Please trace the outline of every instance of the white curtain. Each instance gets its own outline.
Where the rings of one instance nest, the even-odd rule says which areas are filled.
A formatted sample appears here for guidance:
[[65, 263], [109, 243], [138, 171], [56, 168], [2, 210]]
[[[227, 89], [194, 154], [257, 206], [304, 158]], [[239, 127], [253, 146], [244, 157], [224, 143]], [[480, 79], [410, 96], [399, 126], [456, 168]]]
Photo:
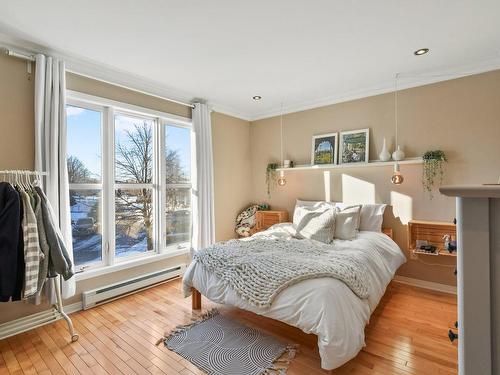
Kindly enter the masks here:
[[192, 205], [193, 223], [192, 252], [205, 248], [215, 242], [214, 190], [213, 173], [212, 130], [211, 126], [210, 111], [207, 105], [203, 103], [195, 103], [192, 116], [195, 145], [195, 157], [193, 161], [192, 186]]
[[[43, 187], [57, 217], [53, 218], [59, 225], [69, 255], [73, 262], [73, 257], [68, 178], [66, 159], [66, 94], [65, 63], [57, 59], [39, 54], [36, 58], [35, 87], [35, 168], [39, 171], [44, 171], [49, 174], [44, 179]], [[75, 294], [75, 276], [66, 281], [62, 280], [62, 290], [63, 298], [69, 298]]]

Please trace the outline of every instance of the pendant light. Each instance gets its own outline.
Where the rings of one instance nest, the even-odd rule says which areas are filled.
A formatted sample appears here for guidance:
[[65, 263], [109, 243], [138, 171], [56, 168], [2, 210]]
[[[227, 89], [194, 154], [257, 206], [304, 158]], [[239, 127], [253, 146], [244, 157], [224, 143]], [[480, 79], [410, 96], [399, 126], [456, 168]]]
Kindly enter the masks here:
[[397, 161], [394, 165], [394, 170], [393, 174], [391, 178], [391, 182], [394, 184], [398, 185], [403, 183], [404, 179], [400, 171], [400, 166]]
[[280, 171], [278, 180], [277, 182], [279, 186], [283, 186], [286, 185], [286, 180], [284, 171]]
[[[284, 166], [283, 145], [283, 103], [281, 103], [280, 124], [280, 136], [281, 156], [281, 168], [285, 167]], [[280, 187], [286, 185], [286, 181], [285, 174], [284, 170], [281, 170], [279, 174], [279, 178], [278, 178], [277, 183]]]
[[[398, 142], [398, 83], [399, 73], [397, 73], [395, 77], [395, 85], [394, 104], [395, 110], [394, 108], [395, 116], [395, 144], [399, 149]], [[400, 171], [400, 166], [397, 159], [394, 165], [394, 171], [391, 180], [392, 183], [398, 185], [403, 183], [404, 178]]]

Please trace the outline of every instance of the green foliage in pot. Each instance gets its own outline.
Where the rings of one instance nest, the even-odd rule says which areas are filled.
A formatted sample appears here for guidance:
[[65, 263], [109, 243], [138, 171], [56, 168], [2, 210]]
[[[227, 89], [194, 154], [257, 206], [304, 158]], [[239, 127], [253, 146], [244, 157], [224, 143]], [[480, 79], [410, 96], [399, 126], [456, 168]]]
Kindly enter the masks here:
[[440, 150], [436, 150], [432, 151], [427, 151], [423, 156], [423, 176], [422, 181], [425, 192], [426, 190], [430, 195], [431, 200], [433, 196], [432, 193], [433, 188], [436, 183], [441, 184], [443, 180], [444, 174], [444, 163], [448, 161], [444, 152]]
[[267, 166], [266, 171], [266, 175], [267, 193], [270, 198], [271, 192], [271, 191], [276, 185], [277, 177], [277, 173], [276, 169], [278, 168], [278, 164], [276, 163], [269, 163]]

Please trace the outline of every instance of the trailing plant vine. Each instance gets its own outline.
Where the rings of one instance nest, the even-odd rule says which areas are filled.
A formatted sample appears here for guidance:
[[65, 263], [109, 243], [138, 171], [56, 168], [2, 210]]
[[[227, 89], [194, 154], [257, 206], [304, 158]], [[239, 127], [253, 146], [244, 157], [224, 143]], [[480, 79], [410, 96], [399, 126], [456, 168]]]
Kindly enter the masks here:
[[276, 163], [270, 163], [267, 165], [266, 172], [266, 178], [267, 190], [268, 198], [269, 196], [270, 198], [272, 189], [276, 186], [277, 177], [277, 173], [276, 169], [278, 168], [278, 164]]
[[448, 161], [444, 152], [440, 150], [435, 150], [433, 151], [427, 151], [423, 156], [423, 176], [422, 181], [425, 192], [426, 190], [429, 194], [431, 199], [433, 198], [432, 192], [433, 188], [436, 183], [441, 184], [443, 180], [444, 174], [444, 163]]

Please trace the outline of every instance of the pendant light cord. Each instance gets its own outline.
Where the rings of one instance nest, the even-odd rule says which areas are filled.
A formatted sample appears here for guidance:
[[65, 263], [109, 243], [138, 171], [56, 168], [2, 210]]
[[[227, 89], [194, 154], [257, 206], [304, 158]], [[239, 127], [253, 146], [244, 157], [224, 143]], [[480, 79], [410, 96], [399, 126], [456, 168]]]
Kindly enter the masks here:
[[395, 78], [395, 93], [394, 97], [395, 103], [395, 147], [397, 150], [398, 144], [398, 81], [400, 74], [401, 73], [396, 73]]
[[283, 103], [281, 103], [280, 122], [280, 137], [281, 155], [281, 165], [283, 168], [284, 164], [283, 145]]

